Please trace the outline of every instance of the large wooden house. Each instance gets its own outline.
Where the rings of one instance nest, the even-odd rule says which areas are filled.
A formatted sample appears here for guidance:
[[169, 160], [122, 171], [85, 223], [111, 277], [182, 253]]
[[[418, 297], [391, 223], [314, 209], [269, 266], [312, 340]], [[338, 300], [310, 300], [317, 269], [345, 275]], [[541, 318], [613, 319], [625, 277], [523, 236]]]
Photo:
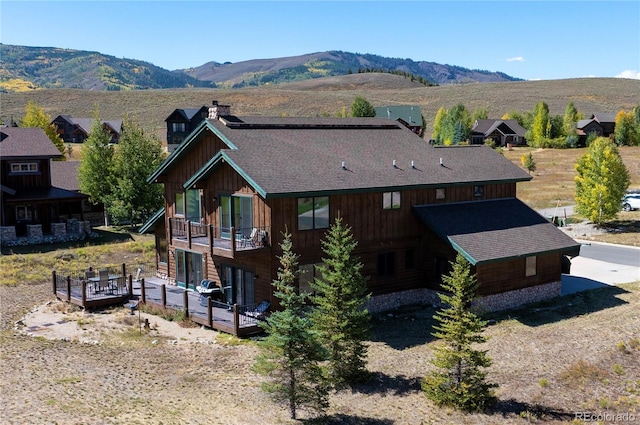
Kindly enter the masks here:
[[66, 189], [52, 184], [52, 161], [63, 156], [41, 128], [1, 127], [0, 132], [0, 160], [1, 174], [0, 207], [3, 244], [22, 236], [26, 237], [31, 236], [35, 239], [41, 239], [44, 234], [55, 233], [54, 225], [72, 219], [79, 221], [84, 221], [82, 205], [89, 197], [76, 191]]
[[224, 301], [244, 305], [267, 301], [277, 306], [271, 283], [276, 276], [283, 232], [291, 232], [294, 250], [300, 257], [300, 268], [305, 271], [298, 284], [307, 290], [323, 258], [321, 243], [328, 228], [338, 216], [350, 227], [358, 244], [355, 254], [360, 258], [373, 297], [369, 307], [373, 312], [409, 303], [434, 302], [443, 274], [460, 251], [471, 263], [478, 278], [485, 308], [494, 309], [559, 295], [563, 256], [579, 254], [579, 245], [516, 198], [516, 184], [531, 179], [529, 175], [487, 146], [433, 147], [398, 122], [380, 118], [300, 118], [236, 117], [213, 106], [207, 119], [153, 172], [148, 181], [165, 185], [165, 207], [144, 225], [143, 231], [155, 231], [158, 272], [182, 287], [193, 288], [203, 279], [213, 280], [222, 289]]
[[[65, 143], [83, 143], [89, 136], [91, 129], [95, 122], [95, 118], [79, 118], [68, 115], [59, 115], [51, 122], [55, 126], [58, 134]], [[123, 125], [122, 120], [100, 120], [105, 131], [109, 133], [111, 137], [111, 143], [118, 143], [121, 134], [123, 129]]]
[[205, 106], [198, 108], [183, 108], [175, 109], [165, 120], [167, 128], [166, 134], [166, 138], [169, 152], [172, 152], [176, 146], [183, 142], [190, 133], [204, 120], [208, 117], [209, 107]]

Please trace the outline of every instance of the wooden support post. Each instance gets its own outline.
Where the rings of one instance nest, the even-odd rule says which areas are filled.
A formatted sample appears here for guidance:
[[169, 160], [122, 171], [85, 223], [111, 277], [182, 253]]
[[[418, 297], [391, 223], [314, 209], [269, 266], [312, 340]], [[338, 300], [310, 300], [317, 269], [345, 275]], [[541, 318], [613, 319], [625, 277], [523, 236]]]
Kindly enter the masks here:
[[165, 308], [166, 308], [167, 304], [166, 299], [166, 286], [167, 285], [163, 284], [161, 286], [161, 299], [162, 307]]
[[213, 225], [209, 224], [211, 225], [208, 225], [208, 230], [209, 248], [210, 252], [212, 252], [215, 238], [214, 229]]
[[57, 279], [56, 272], [54, 269], [52, 272], [52, 281], [53, 291], [53, 295], [57, 295]]
[[239, 305], [235, 304], [233, 306], [234, 323], [234, 327], [235, 335], [238, 336], [239, 334], [239, 326], [240, 328], [239, 319], [239, 313], [238, 306]]
[[192, 247], [192, 241], [191, 228], [190, 224], [191, 222], [192, 221], [188, 220], [185, 222], [187, 235], [187, 240], [189, 249], [193, 248]]
[[235, 258], [236, 248], [236, 241], [235, 228], [231, 226], [230, 231], [231, 251], [232, 258]]
[[188, 296], [188, 292], [186, 289], [183, 293], [183, 300], [185, 312], [185, 317], [189, 318], [189, 313]]
[[86, 293], [87, 287], [86, 281], [82, 280], [82, 305], [84, 309], [86, 306], [86, 301], [87, 297]]
[[127, 286], [129, 296], [131, 297], [133, 294], [133, 279], [132, 275], [129, 275], [128, 284], [128, 288]]
[[143, 277], [141, 280], [141, 302], [144, 304], [146, 304], [146, 295], [145, 282]]
[[67, 301], [70, 302], [71, 300], [71, 277], [69, 276], [67, 276], [66, 281], [67, 297]]
[[207, 299], [207, 320], [208, 326], [209, 328], [213, 328], [213, 324], [212, 305], [212, 300], [210, 296], [208, 296]]
[[121, 276], [126, 276], [126, 264], [124, 263], [122, 263], [121, 272]]

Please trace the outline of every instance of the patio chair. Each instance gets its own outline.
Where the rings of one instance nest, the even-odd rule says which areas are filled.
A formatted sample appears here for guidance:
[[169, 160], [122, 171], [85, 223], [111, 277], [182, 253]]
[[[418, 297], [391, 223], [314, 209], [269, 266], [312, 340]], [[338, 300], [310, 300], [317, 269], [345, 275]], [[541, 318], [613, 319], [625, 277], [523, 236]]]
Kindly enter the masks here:
[[246, 316], [255, 318], [259, 320], [263, 320], [266, 318], [266, 314], [270, 306], [270, 302], [265, 300], [260, 303], [256, 306], [254, 310], [249, 311], [245, 312]]
[[107, 290], [105, 289], [110, 289], [109, 275], [107, 270], [100, 270], [99, 273], [99, 277], [98, 286], [97, 290], [100, 291]]

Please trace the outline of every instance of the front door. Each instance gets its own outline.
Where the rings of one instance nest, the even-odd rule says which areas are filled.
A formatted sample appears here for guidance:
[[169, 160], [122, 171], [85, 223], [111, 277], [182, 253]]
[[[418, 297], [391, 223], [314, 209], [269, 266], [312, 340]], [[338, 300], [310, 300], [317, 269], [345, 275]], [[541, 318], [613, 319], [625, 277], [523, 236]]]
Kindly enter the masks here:
[[200, 283], [203, 278], [202, 255], [198, 253], [180, 250], [176, 250], [176, 282], [178, 286], [195, 290], [196, 286]]

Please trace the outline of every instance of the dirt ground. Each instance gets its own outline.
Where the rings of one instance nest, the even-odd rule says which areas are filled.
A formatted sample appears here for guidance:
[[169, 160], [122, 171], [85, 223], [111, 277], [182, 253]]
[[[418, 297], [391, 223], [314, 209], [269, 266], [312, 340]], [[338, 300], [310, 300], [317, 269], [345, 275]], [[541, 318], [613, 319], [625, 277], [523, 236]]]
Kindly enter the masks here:
[[[149, 320], [150, 331], [140, 330], [137, 318], [126, 307], [86, 313], [52, 298], [49, 284], [0, 287], [2, 314], [0, 337], [0, 377], [2, 421], [6, 424], [291, 424], [285, 407], [276, 404], [260, 391], [261, 378], [250, 370], [258, 350], [252, 340], [241, 341], [201, 328], [184, 328], [155, 316], [140, 315]], [[369, 370], [373, 372], [373, 381], [356, 388], [333, 393], [328, 416], [318, 423], [339, 424], [510, 424], [572, 422], [578, 414], [633, 416], [637, 422], [640, 414], [640, 283], [616, 288], [607, 288], [496, 316], [486, 332], [491, 338], [485, 346], [494, 362], [488, 378], [501, 386], [496, 390], [500, 401], [493, 411], [480, 414], [465, 414], [433, 406], [420, 392], [420, 380], [430, 369], [432, 308], [412, 307], [374, 317], [375, 331], [369, 343]]]

